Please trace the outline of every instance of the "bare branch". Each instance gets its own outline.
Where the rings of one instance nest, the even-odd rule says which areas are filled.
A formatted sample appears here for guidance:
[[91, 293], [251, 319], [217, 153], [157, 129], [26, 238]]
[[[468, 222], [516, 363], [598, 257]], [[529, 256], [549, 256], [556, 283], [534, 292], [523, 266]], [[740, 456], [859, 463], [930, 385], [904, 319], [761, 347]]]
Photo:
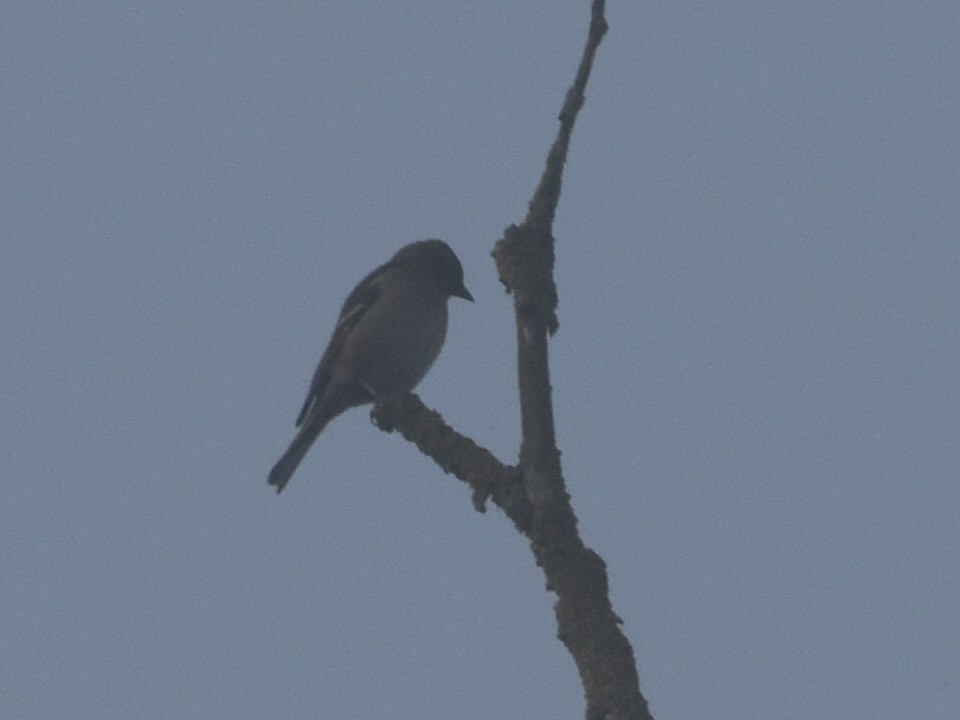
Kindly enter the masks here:
[[508, 227], [493, 252], [501, 281], [514, 298], [518, 356], [518, 378], [522, 432], [519, 468], [501, 464], [491, 453], [450, 429], [438, 414], [424, 407], [414, 394], [381, 399], [371, 414], [383, 430], [398, 430], [445, 469], [471, 486], [475, 507], [482, 512], [489, 497], [501, 508], [528, 539], [538, 565], [543, 569], [548, 589], [556, 594], [555, 610], [559, 637], [575, 660], [585, 692], [587, 720], [653, 720], [640, 689], [633, 652], [610, 602], [605, 562], [582, 543], [562, 472], [559, 451], [556, 444], [549, 369], [548, 337], [557, 331], [557, 293], [554, 277], [554, 241], [552, 230], [562, 186], [562, 176], [576, 119], [585, 102], [585, 91], [597, 50], [607, 30], [603, 0], [593, 0], [589, 34], [575, 80], [567, 93], [559, 118], [560, 126], [523, 224]]
[[564, 481], [555, 436], [548, 357], [548, 335], [557, 331], [557, 292], [553, 276], [554, 252], [553, 224], [562, 186], [562, 174], [576, 118], [585, 101], [585, 91], [596, 52], [607, 29], [602, 0], [594, 0], [588, 37], [576, 78], [567, 95], [559, 117], [560, 127], [523, 224], [509, 227], [493, 251], [501, 279], [514, 298], [518, 353], [518, 378], [523, 438], [519, 464], [533, 511], [530, 535], [531, 548], [546, 577], [548, 588], [558, 596], [555, 608], [559, 636], [575, 660], [584, 687], [587, 720], [614, 719], [644, 720], [652, 717], [640, 690], [632, 648], [620, 628], [621, 622], [610, 604], [606, 568], [600, 556], [583, 545]]
[[435, 461], [446, 472], [452, 474], [470, 486], [475, 508], [480, 512], [485, 512], [485, 503], [490, 498], [512, 520], [519, 531], [525, 535], [529, 532], [531, 508], [521, 482], [519, 469], [502, 463], [489, 451], [449, 427], [437, 412], [427, 408], [417, 395], [411, 393], [383, 397], [371, 411], [371, 418], [378, 427], [387, 432], [397, 431]]

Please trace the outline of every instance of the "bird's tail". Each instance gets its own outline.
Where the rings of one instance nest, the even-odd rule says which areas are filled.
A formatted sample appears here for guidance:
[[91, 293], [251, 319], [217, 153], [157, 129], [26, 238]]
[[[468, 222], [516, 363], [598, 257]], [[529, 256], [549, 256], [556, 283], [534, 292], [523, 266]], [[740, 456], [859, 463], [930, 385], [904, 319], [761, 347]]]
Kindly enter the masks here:
[[313, 443], [317, 438], [331, 418], [319, 413], [315, 413], [306, 419], [291, 444], [271, 470], [268, 479], [268, 484], [275, 487], [279, 495], [289, 481]]

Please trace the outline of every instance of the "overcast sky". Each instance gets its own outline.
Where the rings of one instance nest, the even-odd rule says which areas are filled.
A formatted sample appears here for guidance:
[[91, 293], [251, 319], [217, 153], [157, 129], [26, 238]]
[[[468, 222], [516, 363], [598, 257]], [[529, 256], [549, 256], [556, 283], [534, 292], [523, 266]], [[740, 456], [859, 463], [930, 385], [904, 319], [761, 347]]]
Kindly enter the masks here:
[[[30, 2], [11, 0], [0, 6], [0, 463], [5, 497], [0, 506], [0, 715], [20, 719], [581, 718], [584, 704], [574, 665], [556, 636], [551, 598], [524, 542], [499, 512], [474, 513], [468, 490], [398, 437], [377, 431], [362, 408], [333, 422], [280, 498], [268, 489], [265, 474], [289, 441], [307, 385], [346, 294], [362, 276], [410, 240], [441, 236], [460, 254], [476, 304], [453, 301], [446, 348], [418, 392], [457, 429], [514, 463], [518, 447], [512, 312], [489, 253], [506, 225], [523, 219], [585, 38], [588, 2]], [[614, 2], [569, 159], [556, 228], [561, 327], [551, 346], [558, 436], [583, 539], [608, 562], [613, 600], [637, 655], [642, 687], [656, 719], [960, 718], [960, 141], [960, 4], [953, 2], [674, 2]]]

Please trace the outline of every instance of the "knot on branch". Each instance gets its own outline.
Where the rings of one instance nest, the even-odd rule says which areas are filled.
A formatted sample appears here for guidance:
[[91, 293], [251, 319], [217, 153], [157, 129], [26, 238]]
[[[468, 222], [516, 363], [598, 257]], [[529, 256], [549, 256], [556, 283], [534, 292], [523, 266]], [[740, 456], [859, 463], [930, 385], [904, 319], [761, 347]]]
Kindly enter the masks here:
[[536, 233], [526, 225], [512, 225], [506, 229], [503, 238], [497, 242], [493, 253], [501, 282], [509, 293], [513, 294], [518, 313], [524, 318], [533, 315], [539, 319], [550, 334], [554, 334], [558, 328], [556, 309], [558, 303], [557, 292], [553, 274], [555, 259], [553, 238], [547, 233]]

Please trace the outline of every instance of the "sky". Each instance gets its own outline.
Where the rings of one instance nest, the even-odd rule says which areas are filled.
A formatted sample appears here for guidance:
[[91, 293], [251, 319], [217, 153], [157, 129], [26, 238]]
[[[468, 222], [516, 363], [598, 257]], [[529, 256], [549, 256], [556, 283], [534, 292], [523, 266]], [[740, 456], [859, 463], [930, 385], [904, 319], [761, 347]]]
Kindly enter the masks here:
[[[331, 423], [281, 497], [266, 486], [266, 473], [293, 436], [293, 423], [340, 306], [353, 284], [408, 241], [440, 236], [459, 253], [475, 303], [452, 301], [446, 348], [417, 392], [452, 425], [512, 463], [519, 444], [511, 301], [498, 282], [490, 251], [506, 225], [523, 220], [586, 36], [587, 2], [253, 2], [80, 3], [10, 1], [0, 7], [0, 463], [5, 497], [0, 506], [0, 713], [14, 719], [396, 718], [582, 718], [584, 700], [573, 662], [555, 636], [551, 597], [524, 541], [497, 509], [475, 513], [468, 489], [357, 408]], [[609, 25], [573, 140], [556, 227], [560, 330], [551, 343], [554, 400], [565, 473], [584, 541], [607, 561], [613, 602], [636, 653], [642, 689], [656, 719], [960, 718], [960, 372], [960, 6], [955, 2], [675, 2], [609, 2]]]

